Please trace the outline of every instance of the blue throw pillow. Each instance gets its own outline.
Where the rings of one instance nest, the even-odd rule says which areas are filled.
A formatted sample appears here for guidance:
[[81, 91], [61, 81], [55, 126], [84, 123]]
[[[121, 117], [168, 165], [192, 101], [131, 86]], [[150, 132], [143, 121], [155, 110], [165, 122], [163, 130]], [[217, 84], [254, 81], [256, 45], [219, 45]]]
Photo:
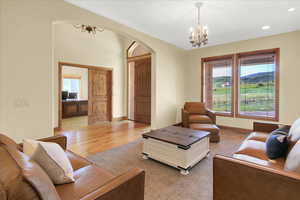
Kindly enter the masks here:
[[269, 159], [275, 159], [286, 156], [286, 155], [288, 148], [288, 143], [287, 139], [288, 129], [284, 127], [282, 128], [277, 129], [271, 133], [266, 142], [266, 152]]

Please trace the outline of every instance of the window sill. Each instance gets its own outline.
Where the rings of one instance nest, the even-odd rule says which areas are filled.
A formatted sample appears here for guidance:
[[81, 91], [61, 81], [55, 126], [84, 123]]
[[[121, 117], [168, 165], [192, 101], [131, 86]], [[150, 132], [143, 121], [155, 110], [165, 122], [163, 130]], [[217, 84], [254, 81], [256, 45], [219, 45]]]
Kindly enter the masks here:
[[226, 113], [218, 112], [214, 111], [214, 112], [216, 116], [229, 117], [234, 117], [233, 113]]
[[218, 112], [214, 111], [215, 115], [221, 117], [227, 117], [236, 118], [249, 119], [258, 120], [269, 121], [278, 122], [279, 120], [279, 118], [277, 117], [270, 117], [256, 116], [246, 115], [238, 114], [234, 116], [234, 114], [230, 113], [226, 113]]
[[246, 115], [238, 114], [237, 113], [236, 118], [251, 119], [257, 120], [270, 121], [278, 122], [279, 121], [279, 117], [266, 117], [260, 116]]

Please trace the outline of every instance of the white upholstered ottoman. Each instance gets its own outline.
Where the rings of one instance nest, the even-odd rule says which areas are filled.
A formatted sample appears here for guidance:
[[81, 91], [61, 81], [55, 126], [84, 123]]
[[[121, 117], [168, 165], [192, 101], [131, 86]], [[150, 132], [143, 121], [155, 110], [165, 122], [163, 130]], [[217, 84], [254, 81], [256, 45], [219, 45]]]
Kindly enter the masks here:
[[150, 158], [179, 169], [183, 175], [189, 174], [189, 170], [200, 161], [208, 155], [209, 151], [209, 132], [205, 131], [200, 131], [179, 127], [175, 126], [172, 126], [160, 129], [143, 134], [143, 157], [146, 159]]

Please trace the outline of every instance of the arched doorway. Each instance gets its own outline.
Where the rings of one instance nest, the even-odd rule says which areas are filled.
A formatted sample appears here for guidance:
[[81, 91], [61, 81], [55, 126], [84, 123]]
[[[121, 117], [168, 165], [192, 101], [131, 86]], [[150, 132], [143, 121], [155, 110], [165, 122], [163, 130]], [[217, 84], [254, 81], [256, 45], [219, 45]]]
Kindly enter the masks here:
[[128, 119], [134, 121], [149, 124], [151, 124], [151, 51], [146, 47], [142, 45], [137, 42], [133, 42], [127, 50], [128, 76]]

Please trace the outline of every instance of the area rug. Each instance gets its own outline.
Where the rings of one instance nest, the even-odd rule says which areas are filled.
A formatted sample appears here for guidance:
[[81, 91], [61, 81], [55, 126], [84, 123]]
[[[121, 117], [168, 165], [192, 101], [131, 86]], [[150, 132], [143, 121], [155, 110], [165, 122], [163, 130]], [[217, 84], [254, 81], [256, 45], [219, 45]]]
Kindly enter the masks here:
[[212, 158], [215, 154], [230, 155], [238, 148], [240, 144], [247, 134], [243, 133], [234, 132], [227, 130], [221, 130], [221, 143], [211, 143], [211, 152], [209, 157], [201, 161], [201, 162], [191, 169], [190, 174], [186, 176], [181, 175], [177, 169], [167, 166], [150, 159], [146, 160], [142, 159], [141, 150], [142, 152], [142, 139], [113, 149], [90, 156], [88, 158], [107, 170], [116, 175], [118, 175], [128, 170], [133, 167], [136, 167], [144, 169], [146, 173], [145, 200], [212, 200], [212, 193], [213, 189], [212, 178]]

